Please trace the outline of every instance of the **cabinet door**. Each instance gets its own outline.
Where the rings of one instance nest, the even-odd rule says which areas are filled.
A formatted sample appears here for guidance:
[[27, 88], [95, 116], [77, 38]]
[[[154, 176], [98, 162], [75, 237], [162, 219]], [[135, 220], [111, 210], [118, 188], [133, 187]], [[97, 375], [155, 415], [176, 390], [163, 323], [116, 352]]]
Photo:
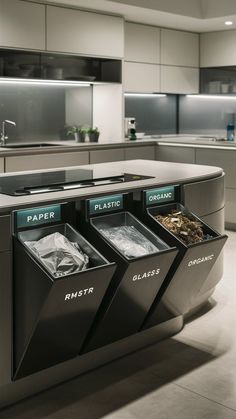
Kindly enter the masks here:
[[160, 91], [160, 66], [158, 65], [140, 63], [126, 62], [124, 64], [124, 91], [126, 92], [149, 93], [151, 93]]
[[177, 93], [182, 94], [199, 93], [199, 69], [195, 68], [171, 66], [161, 65], [161, 91], [164, 93]]
[[123, 57], [124, 53], [124, 23], [122, 18], [95, 13], [86, 12], [78, 10], [51, 6], [47, 6], [47, 50], [73, 53], [112, 57]]
[[199, 164], [214, 166], [220, 167], [224, 170], [225, 174], [225, 186], [228, 188], [236, 188], [236, 167], [235, 163], [236, 155], [236, 151], [227, 150], [223, 150], [210, 148], [208, 149], [196, 149], [196, 163]]
[[0, 368], [1, 372], [0, 377], [0, 386], [7, 384], [12, 384], [11, 378], [12, 370], [12, 303], [12, 298], [13, 294], [12, 289], [12, 254], [9, 252], [0, 253], [0, 319]]
[[150, 26], [140, 24], [125, 22], [125, 60], [130, 61], [148, 63], [160, 63], [160, 29]]
[[4, 172], [4, 158], [0, 158], [0, 172]]
[[177, 162], [182, 163], [189, 163], [194, 164], [195, 162], [195, 149], [193, 148], [188, 147], [176, 146], [158, 145], [157, 148], [156, 155], [156, 159], [159, 161]]
[[194, 33], [185, 32], [173, 30], [165, 29], [161, 29], [161, 64], [191, 67], [199, 67], [199, 35]]
[[92, 164], [108, 162], [117, 161], [123, 161], [125, 158], [124, 149], [122, 148], [110, 148], [112, 149], [102, 150], [95, 150], [90, 152], [90, 163]]
[[4, 47], [24, 48], [45, 50], [45, 6], [41, 4], [35, 4], [28, 2], [17, 0], [0, 0], [0, 45]]
[[226, 188], [225, 193], [225, 215], [226, 229], [227, 227], [231, 228], [234, 227], [235, 230], [236, 224], [236, 189]]
[[155, 146], [138, 146], [134, 145], [136, 146], [128, 147], [125, 150], [125, 160], [141, 159], [148, 160], [155, 160]]
[[67, 167], [81, 165], [89, 163], [89, 152], [67, 152], [69, 153], [46, 154], [41, 155], [19, 156], [6, 157], [6, 172], [24, 171], [30, 170], [45, 169], [61, 167]]
[[228, 31], [224, 31], [214, 32], [205, 33], [200, 35], [200, 67], [206, 67], [223, 66], [236, 65], [236, 30], [232, 30]]

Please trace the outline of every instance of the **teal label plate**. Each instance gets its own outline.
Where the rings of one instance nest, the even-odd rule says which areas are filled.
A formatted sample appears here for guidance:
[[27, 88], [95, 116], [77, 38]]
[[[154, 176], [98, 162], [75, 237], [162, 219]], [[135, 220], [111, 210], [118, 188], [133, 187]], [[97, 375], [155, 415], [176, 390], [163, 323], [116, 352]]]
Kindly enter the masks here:
[[175, 186], [167, 186], [169, 187], [164, 187], [156, 189], [149, 190], [145, 191], [146, 193], [146, 205], [152, 205], [161, 203], [166, 202], [173, 202], [175, 199]]
[[119, 210], [123, 209], [123, 196], [122, 194], [118, 194], [116, 195], [112, 195], [94, 199], [89, 200], [89, 211], [90, 215], [98, 214], [99, 213], [110, 212]]
[[17, 212], [16, 216], [17, 228], [29, 227], [37, 225], [49, 224], [54, 222], [61, 221], [61, 205], [55, 205], [51, 206], [43, 207], [30, 208], [25, 210], [17, 211]]

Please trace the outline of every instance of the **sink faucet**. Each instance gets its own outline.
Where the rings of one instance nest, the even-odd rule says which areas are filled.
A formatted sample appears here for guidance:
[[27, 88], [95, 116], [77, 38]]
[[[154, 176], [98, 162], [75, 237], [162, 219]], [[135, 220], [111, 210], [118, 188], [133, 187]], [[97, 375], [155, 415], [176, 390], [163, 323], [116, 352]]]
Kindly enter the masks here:
[[8, 136], [6, 134], [6, 124], [8, 124], [12, 125], [16, 127], [16, 123], [14, 121], [8, 120], [4, 120], [3, 122], [2, 120], [1, 128], [0, 141], [0, 145], [1, 147], [5, 147], [6, 145], [6, 141], [8, 138]]

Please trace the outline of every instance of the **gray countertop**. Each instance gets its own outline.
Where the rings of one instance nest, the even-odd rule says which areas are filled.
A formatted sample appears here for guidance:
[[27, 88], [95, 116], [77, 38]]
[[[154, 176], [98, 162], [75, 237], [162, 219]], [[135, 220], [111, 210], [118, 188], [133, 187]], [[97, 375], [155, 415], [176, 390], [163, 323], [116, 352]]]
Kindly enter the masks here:
[[[123, 139], [119, 142], [114, 142], [110, 141], [102, 143], [77, 143], [74, 141], [51, 141], [55, 145], [53, 146], [39, 148], [37, 147], [17, 149], [12, 149], [5, 147], [0, 147], [0, 157], [14, 156], [27, 155], [56, 153], [78, 151], [87, 151], [91, 150], [112, 148], [141, 146], [158, 144], [163, 145], [175, 145], [188, 147], [209, 148], [236, 150], [236, 141], [231, 142], [225, 141], [218, 141], [214, 139], [201, 136], [188, 135], [178, 134], [180, 135], [147, 136], [143, 138], [132, 141]], [[50, 144], [50, 140], [46, 142]], [[55, 146], [56, 143], [59, 147]]]
[[[116, 162], [80, 166], [78, 168], [92, 169], [94, 178], [108, 177], [110, 169], [113, 175], [116, 170], [117, 174], [124, 173], [128, 173], [152, 176], [154, 178], [138, 181], [134, 181], [121, 184], [106, 185], [79, 189], [34, 195], [21, 196], [17, 197], [0, 194], [0, 212], [5, 213], [10, 210], [27, 206], [34, 205], [38, 206], [43, 203], [50, 203], [56, 201], [61, 202], [78, 198], [84, 198], [94, 195], [116, 193], [117, 191], [124, 192], [128, 190], [138, 190], [161, 185], [173, 184], [190, 183], [220, 176], [223, 172], [221, 168], [216, 167], [195, 165], [189, 164], [170, 163], [154, 161], [136, 160]], [[17, 174], [29, 174], [33, 172], [16, 172], [9, 174], [1, 174], [0, 178], [6, 176], [17, 176]], [[55, 172], [62, 169], [51, 169], [49, 170], [40, 170], [36, 172]], [[71, 169], [75, 170], [75, 166]]]

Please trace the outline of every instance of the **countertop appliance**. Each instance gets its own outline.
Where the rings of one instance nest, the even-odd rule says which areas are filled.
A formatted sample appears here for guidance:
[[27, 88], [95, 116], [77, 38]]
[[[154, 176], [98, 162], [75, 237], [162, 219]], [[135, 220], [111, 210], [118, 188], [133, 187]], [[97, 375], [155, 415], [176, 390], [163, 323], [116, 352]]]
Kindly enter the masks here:
[[128, 138], [130, 137], [131, 131], [131, 130], [135, 130], [133, 131], [135, 134], [136, 130], [136, 118], [134, 117], [128, 117], [126, 118], [125, 119], [125, 137]]

